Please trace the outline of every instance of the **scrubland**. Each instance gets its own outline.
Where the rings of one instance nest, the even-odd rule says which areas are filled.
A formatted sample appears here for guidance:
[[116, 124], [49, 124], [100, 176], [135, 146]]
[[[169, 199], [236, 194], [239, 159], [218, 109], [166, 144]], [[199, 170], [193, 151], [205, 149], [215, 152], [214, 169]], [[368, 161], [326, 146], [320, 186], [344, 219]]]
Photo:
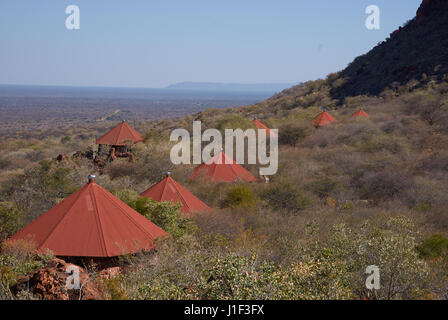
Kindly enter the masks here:
[[[24, 138], [3, 137], [0, 144], [0, 236], [5, 239], [83, 185], [89, 173], [96, 173], [98, 183], [173, 235], [172, 239], [159, 243], [157, 252], [121, 257], [119, 263], [127, 268], [120, 276], [108, 281], [104, 291], [112, 299], [448, 299], [448, 195], [448, 85], [431, 83], [417, 89], [409, 86], [387, 89], [377, 96], [358, 96], [339, 101], [332, 98], [330, 92], [341, 81], [332, 74], [327, 79], [301, 84], [258, 104], [241, 108], [211, 109], [190, 116], [154, 121], [138, 121], [135, 126], [148, 140], [135, 146], [136, 162], [130, 163], [123, 159], [112, 162], [99, 175], [91, 160], [84, 159], [56, 162], [57, 154], [70, 154], [78, 150], [95, 149], [94, 139], [116, 123], [110, 122], [86, 124], [52, 132], [48, 130], [44, 136], [30, 131]], [[173, 128], [191, 129], [193, 120], [201, 120], [203, 128], [248, 128], [254, 116], [272, 128], [280, 128], [279, 171], [268, 182], [226, 184], [187, 181], [194, 165], [173, 166], [169, 158], [170, 149], [169, 134]], [[190, 219], [182, 217], [177, 206], [168, 203], [158, 204], [137, 195], [161, 179], [167, 170], [173, 171], [171, 176], [214, 209], [211, 214], [199, 214]], [[49, 257], [35, 254], [31, 248], [12, 248], [4, 245], [0, 257], [1, 297], [10, 298], [9, 288], [18, 277], [45, 264]], [[381, 274], [381, 290], [371, 291], [365, 289], [366, 268], [369, 264], [379, 266]], [[309, 121], [320, 112], [323, 106], [341, 123], [314, 129]], [[371, 116], [365, 119], [353, 119], [349, 116], [361, 107]], [[98, 271], [93, 264], [88, 269], [93, 276]], [[258, 171], [256, 166], [246, 166], [255, 175]]]

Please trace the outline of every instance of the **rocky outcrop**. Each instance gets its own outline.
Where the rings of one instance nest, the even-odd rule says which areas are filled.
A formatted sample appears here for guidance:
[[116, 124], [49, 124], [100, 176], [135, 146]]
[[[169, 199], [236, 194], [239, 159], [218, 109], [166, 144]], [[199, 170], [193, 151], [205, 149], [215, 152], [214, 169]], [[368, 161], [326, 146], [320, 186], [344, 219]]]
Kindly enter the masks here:
[[[32, 274], [23, 277], [19, 279], [13, 289], [13, 293], [17, 294], [20, 290], [27, 289], [34, 295], [45, 300], [99, 300], [104, 299], [103, 295], [84, 269], [75, 265], [67, 263], [60, 259], [54, 258], [47, 266], [36, 271]], [[76, 284], [72, 280], [73, 276], [69, 279], [76, 267], [79, 271], [79, 288], [69, 288], [71, 284]]]

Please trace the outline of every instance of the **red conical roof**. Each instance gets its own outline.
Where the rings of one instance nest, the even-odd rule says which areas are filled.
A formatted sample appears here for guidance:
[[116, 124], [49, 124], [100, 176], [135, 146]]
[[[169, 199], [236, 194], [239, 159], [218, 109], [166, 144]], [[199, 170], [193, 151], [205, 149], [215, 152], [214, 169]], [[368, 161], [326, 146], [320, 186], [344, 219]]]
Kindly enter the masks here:
[[163, 201], [171, 201], [175, 203], [182, 203], [181, 211], [188, 216], [195, 212], [210, 212], [212, 209], [172, 178], [168, 176], [162, 180], [142, 193], [141, 192], [141, 196], [147, 197], [155, 200], [160, 202]]
[[268, 136], [273, 135], [271, 136], [276, 136], [278, 135], [274, 132], [269, 129], [271, 128], [269, 128], [259, 121], [260, 120], [254, 119], [253, 122], [256, 126], [257, 128], [261, 129], [265, 129]]
[[247, 182], [259, 180], [255, 176], [240, 165], [227, 156], [222, 150], [220, 153], [213, 157], [208, 160], [204, 163], [195, 168], [192, 175], [191, 174], [190, 180], [194, 180], [200, 177], [204, 177], [214, 182], [233, 182], [238, 180], [242, 180]]
[[27, 239], [34, 241], [39, 252], [45, 252], [48, 247], [56, 256], [96, 257], [111, 257], [129, 253], [133, 253], [144, 250], [151, 250], [155, 248], [155, 239], [159, 237], [166, 237], [167, 233], [97, 184], [92, 181], [87, 184], [12, 236], [10, 240]]
[[145, 141], [142, 135], [130, 126], [124, 121], [118, 125], [102, 136], [96, 140], [96, 144], [113, 145], [118, 145], [116, 146], [124, 145], [124, 141], [131, 141], [134, 143]]
[[331, 115], [327, 112], [325, 111], [320, 114], [313, 119], [312, 122], [316, 128], [317, 127], [323, 126], [325, 125], [333, 122], [337, 122], [337, 120]]
[[370, 116], [362, 109], [359, 109], [359, 110], [351, 115], [351, 117], [366, 117]]

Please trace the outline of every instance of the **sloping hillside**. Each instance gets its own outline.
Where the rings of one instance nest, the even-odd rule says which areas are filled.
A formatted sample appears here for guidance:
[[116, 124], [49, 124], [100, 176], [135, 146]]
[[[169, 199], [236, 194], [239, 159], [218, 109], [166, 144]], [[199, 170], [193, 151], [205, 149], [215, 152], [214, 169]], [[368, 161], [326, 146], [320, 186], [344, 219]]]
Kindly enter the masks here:
[[[0, 141], [0, 240], [5, 239], [84, 185], [88, 174], [97, 173], [97, 183], [173, 236], [161, 244], [155, 256], [143, 254], [120, 259], [120, 266], [129, 270], [109, 283], [104, 293], [109, 299], [243, 299], [447, 299], [448, 289], [448, 84], [443, 79], [446, 69], [442, 34], [446, 33], [446, 1], [424, 1], [416, 18], [387, 41], [353, 62], [346, 70], [290, 88], [260, 103], [242, 108], [210, 109], [193, 115], [155, 122], [140, 121], [135, 127], [147, 140], [134, 145], [135, 163], [121, 158], [109, 163], [100, 172], [91, 160], [75, 157], [58, 162], [54, 156], [95, 147], [91, 141], [107, 130], [102, 123], [83, 123], [42, 137], [42, 132], [31, 131], [28, 138], [8, 137]], [[168, 136], [174, 128], [191, 129], [193, 120], [202, 120], [202, 128], [249, 128], [255, 116], [270, 128], [279, 128], [279, 171], [267, 182], [216, 183], [189, 179], [196, 165], [173, 165], [170, 160], [172, 143]], [[175, 205], [142, 198], [139, 194], [165, 177], [167, 173], [212, 209], [212, 213], [185, 218]], [[6, 270], [9, 278], [15, 281], [33, 268], [44, 265], [49, 256], [26, 254], [18, 247], [10, 246], [0, 252], [0, 270]], [[370, 265], [380, 265], [382, 289], [371, 292], [365, 288], [366, 268]], [[325, 108], [340, 124], [314, 128], [310, 120]], [[412, 48], [418, 34], [422, 36], [419, 52], [407, 55], [406, 48]], [[413, 62], [419, 72], [393, 72], [395, 67], [400, 68]], [[369, 116], [360, 119], [351, 116], [362, 107]], [[0, 287], [0, 298], [12, 296], [8, 288]], [[257, 165], [244, 165], [255, 175], [259, 174]], [[395, 61], [392, 48], [401, 53]], [[99, 279], [98, 274], [92, 267], [92, 278]], [[360, 65], [364, 70], [357, 74]]]
[[361, 94], [378, 95], [386, 88], [395, 88], [400, 85], [419, 86], [430, 81], [439, 81], [448, 79], [448, 0], [424, 0], [417, 12], [417, 16], [403, 27], [393, 32], [387, 40], [381, 43], [366, 54], [357, 58], [340, 74], [340, 78], [344, 80], [343, 84], [331, 91], [332, 96], [340, 99]]
[[284, 110], [291, 110], [299, 107], [304, 108], [314, 106], [326, 109], [332, 109], [342, 105], [351, 99], [350, 97], [363, 97], [359, 102], [365, 102], [370, 97], [389, 95], [425, 87], [429, 84], [445, 82], [448, 78], [448, 0], [424, 0], [417, 11], [416, 17], [392, 33], [389, 38], [379, 44], [366, 54], [358, 57], [343, 70], [339, 72], [330, 74], [326, 79], [311, 81], [289, 88], [257, 105], [258, 116], [284, 115]]

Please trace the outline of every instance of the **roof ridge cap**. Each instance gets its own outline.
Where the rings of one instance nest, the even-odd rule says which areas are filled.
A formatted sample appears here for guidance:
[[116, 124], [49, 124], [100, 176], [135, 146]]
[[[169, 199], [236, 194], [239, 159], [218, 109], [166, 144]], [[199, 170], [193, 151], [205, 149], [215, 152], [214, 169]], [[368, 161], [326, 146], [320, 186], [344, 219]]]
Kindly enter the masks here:
[[102, 226], [100, 214], [98, 206], [97, 206], [95, 193], [93, 187], [91, 191], [90, 189], [90, 193], [94, 201], [93, 200], [93, 205], [95, 209], [96, 219], [95, 219], [97, 222], [97, 226], [99, 233], [101, 244], [104, 250], [105, 255], [108, 256], [109, 256], [107, 248], [106, 243], [104, 236], [104, 231]]
[[161, 201], [165, 193], [167, 187], [169, 176], [165, 178], [160, 181], [159, 183], [163, 182], [164, 179], [165, 181], [165, 183], [162, 190], [161, 197]]
[[[179, 196], [182, 202], [184, 202], [184, 204], [188, 207], [189, 211], [191, 211], [191, 207], [188, 205], [187, 201], [182, 195], [179, 189], [180, 189], [179, 186], [181, 186], [176, 180], [172, 179], [173, 181], [173, 185], [174, 183], [175, 190]], [[190, 193], [194, 196], [191, 192]]]

